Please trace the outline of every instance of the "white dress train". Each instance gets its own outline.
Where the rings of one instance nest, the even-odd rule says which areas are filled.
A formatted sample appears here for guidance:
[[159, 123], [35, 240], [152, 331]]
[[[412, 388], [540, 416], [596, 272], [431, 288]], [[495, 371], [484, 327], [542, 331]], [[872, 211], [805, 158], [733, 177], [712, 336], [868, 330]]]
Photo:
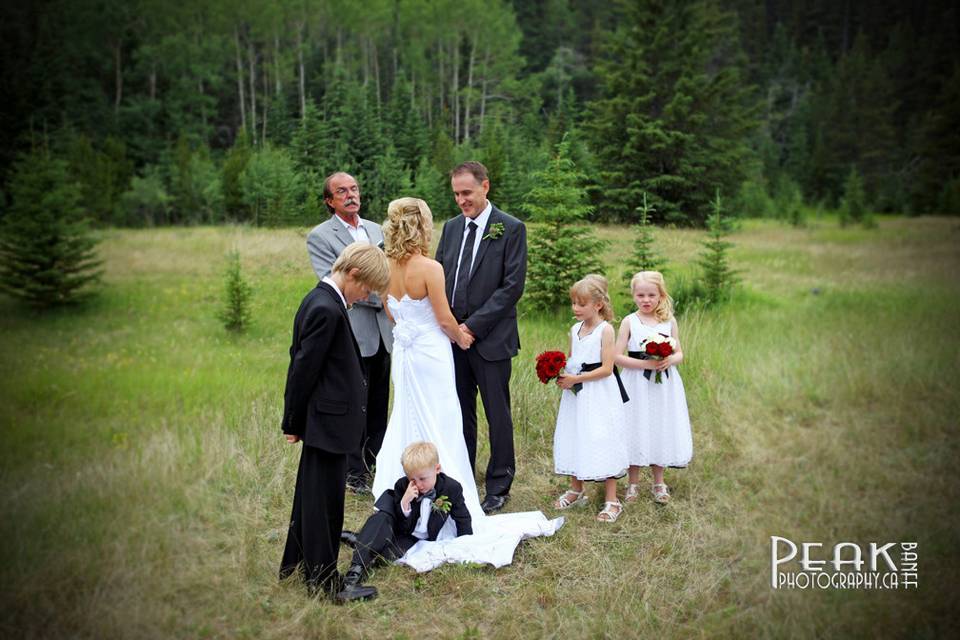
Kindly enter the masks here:
[[458, 537], [451, 518], [435, 541], [420, 541], [398, 561], [422, 572], [448, 562], [488, 563], [498, 567], [510, 564], [516, 547], [522, 539], [552, 534], [562, 526], [563, 518], [547, 519], [540, 511], [486, 516], [482, 511], [462, 431], [462, 417], [456, 391], [451, 343], [440, 327], [428, 298], [413, 299], [405, 295], [399, 301], [388, 295], [387, 303], [395, 321], [391, 373], [394, 389], [393, 407], [381, 449], [377, 457], [373, 486], [374, 500], [391, 487], [404, 473], [400, 460], [403, 449], [410, 443], [421, 440], [434, 443], [437, 447], [442, 471], [462, 484], [466, 505], [471, 514], [474, 535]]

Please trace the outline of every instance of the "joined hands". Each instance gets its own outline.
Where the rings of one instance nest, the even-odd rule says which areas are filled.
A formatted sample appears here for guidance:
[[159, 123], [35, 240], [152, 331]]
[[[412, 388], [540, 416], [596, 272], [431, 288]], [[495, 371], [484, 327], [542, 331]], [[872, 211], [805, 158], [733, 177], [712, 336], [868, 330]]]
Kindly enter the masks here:
[[476, 340], [476, 337], [466, 324], [461, 323], [459, 326], [461, 333], [461, 338], [455, 341], [462, 350], [468, 350]]

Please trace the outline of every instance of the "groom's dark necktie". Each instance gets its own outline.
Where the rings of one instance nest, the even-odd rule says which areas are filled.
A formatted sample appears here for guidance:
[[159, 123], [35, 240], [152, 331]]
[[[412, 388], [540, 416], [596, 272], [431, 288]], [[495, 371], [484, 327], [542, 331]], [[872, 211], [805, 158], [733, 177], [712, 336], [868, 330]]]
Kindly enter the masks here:
[[469, 230], [463, 248], [457, 275], [457, 281], [454, 293], [454, 303], [453, 310], [456, 317], [460, 320], [465, 319], [467, 314], [467, 288], [473, 256], [476, 234], [478, 226], [474, 221], [469, 221], [468, 226]]

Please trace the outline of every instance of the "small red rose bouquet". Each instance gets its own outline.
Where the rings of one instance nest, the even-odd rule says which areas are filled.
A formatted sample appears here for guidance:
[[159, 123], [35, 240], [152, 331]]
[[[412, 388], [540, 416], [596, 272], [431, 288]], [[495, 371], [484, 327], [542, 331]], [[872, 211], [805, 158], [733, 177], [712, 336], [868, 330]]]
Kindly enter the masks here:
[[[677, 341], [673, 338], [662, 334], [658, 334], [648, 338], [641, 344], [641, 350], [644, 356], [642, 359], [656, 360], [662, 360], [673, 354], [677, 345]], [[659, 384], [662, 383], [661, 371], [656, 371], [654, 382]], [[643, 374], [648, 381], [651, 377], [651, 369], [646, 369]], [[666, 370], [667, 378], [670, 371]]]
[[536, 373], [541, 383], [546, 384], [560, 375], [566, 365], [566, 357], [564, 353], [559, 351], [544, 351], [536, 357]]

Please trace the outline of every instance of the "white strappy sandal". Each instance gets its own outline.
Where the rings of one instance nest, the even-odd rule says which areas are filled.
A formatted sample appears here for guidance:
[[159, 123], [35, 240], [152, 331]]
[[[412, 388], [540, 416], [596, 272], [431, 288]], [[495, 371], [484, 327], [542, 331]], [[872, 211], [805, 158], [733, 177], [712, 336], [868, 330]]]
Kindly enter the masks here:
[[604, 508], [600, 511], [596, 517], [596, 521], [612, 523], [616, 521], [623, 512], [623, 505], [618, 501], [608, 501], [604, 503]]
[[579, 492], [571, 490], [567, 490], [554, 502], [554, 507], [559, 510], [563, 510], [578, 506], [584, 505], [589, 501], [583, 490]]
[[670, 501], [670, 496], [667, 485], [663, 483], [653, 484], [651, 491], [655, 503], [662, 504], [666, 504]]
[[629, 483], [624, 496], [624, 502], [631, 503], [636, 502], [639, 496], [639, 484]]

